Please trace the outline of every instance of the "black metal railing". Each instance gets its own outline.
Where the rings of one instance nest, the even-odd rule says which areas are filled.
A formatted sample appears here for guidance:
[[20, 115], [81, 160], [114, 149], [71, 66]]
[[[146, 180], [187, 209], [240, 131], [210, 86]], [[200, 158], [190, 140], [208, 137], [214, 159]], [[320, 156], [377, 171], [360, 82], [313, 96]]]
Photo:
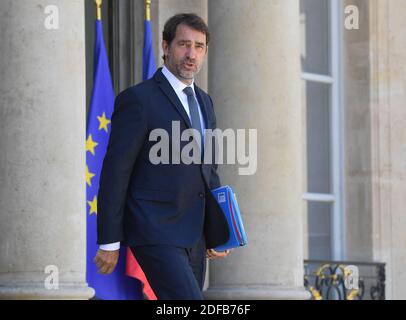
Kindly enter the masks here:
[[385, 263], [362, 262], [346, 261], [304, 260], [304, 265], [305, 269], [304, 282], [305, 288], [311, 293], [312, 299], [317, 300], [385, 300]]

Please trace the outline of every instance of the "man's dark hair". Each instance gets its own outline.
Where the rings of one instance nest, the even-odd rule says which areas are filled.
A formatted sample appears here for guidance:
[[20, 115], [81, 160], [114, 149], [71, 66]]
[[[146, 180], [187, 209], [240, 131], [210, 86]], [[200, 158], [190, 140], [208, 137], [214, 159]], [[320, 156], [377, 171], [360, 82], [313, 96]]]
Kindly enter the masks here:
[[[178, 26], [182, 24], [187, 26], [193, 29], [201, 32], [206, 35], [206, 45], [208, 44], [210, 39], [210, 35], [209, 30], [207, 25], [202, 18], [197, 15], [193, 13], [182, 13], [174, 16], [169, 19], [165, 24], [163, 32], [163, 38], [168, 44], [169, 47], [176, 35], [176, 31]], [[162, 58], [165, 60], [165, 57]]]

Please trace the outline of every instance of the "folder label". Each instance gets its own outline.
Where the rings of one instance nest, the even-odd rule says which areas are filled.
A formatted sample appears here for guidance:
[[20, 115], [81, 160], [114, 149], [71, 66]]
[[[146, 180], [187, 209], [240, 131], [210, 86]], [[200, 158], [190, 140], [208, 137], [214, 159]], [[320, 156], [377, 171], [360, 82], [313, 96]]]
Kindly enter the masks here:
[[218, 201], [219, 203], [223, 203], [226, 202], [226, 197], [224, 192], [222, 192], [218, 194]]

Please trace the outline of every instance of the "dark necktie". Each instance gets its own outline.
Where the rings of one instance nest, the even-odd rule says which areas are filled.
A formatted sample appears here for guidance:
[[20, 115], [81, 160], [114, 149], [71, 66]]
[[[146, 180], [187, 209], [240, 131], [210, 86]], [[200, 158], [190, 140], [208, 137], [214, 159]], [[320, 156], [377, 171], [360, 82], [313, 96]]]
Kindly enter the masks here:
[[193, 89], [191, 87], [187, 87], [183, 90], [187, 96], [190, 114], [192, 126], [192, 128], [196, 129], [200, 134], [202, 141], [201, 139], [202, 150], [203, 148], [204, 138], [203, 131], [201, 126], [200, 117], [199, 113], [197, 100], [196, 100]]

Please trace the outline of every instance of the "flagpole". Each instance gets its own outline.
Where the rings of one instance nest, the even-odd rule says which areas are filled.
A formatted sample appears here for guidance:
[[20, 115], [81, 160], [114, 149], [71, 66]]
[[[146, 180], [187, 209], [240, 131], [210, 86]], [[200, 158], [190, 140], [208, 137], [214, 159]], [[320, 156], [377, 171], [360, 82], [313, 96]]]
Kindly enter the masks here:
[[151, 0], [145, 0], [145, 20], [150, 21], [151, 19], [151, 12], [150, 8], [151, 4]]
[[96, 7], [96, 19], [98, 20], [102, 20], [102, 0], [94, 0]]

